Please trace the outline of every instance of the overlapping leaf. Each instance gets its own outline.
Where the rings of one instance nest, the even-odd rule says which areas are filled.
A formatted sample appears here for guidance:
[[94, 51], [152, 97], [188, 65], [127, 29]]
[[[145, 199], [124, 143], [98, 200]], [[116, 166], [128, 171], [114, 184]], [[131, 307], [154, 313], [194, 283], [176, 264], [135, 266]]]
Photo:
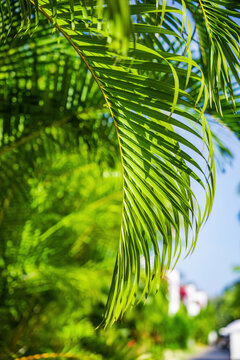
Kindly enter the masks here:
[[240, 75], [239, 77], [240, 65], [239, 59], [240, 55], [240, 27], [239, 20], [240, 16], [238, 3], [230, 0], [198, 0], [196, 1], [187, 1], [187, 5], [192, 13], [195, 21], [200, 45], [201, 54], [203, 69], [207, 75], [207, 80], [209, 88], [209, 92], [210, 104], [214, 103], [217, 110], [223, 117], [223, 112], [221, 106], [221, 94], [223, 94], [227, 101], [230, 99], [234, 109], [235, 105], [235, 96], [232, 83], [237, 82], [240, 86]]
[[240, 138], [240, 88], [237, 83], [233, 84], [234, 99], [236, 112], [234, 113], [233, 114], [232, 108], [232, 104], [225, 99], [223, 94], [222, 96], [221, 103], [222, 111], [223, 115], [221, 115], [216, 111], [212, 110], [214, 109], [209, 109], [208, 112], [213, 118], [215, 121], [225, 126], [229, 129], [239, 138]]
[[[15, 36], [17, 29], [13, 28], [6, 41], [0, 43], [0, 158], [1, 206], [8, 196], [12, 197], [17, 192], [24, 194], [25, 183], [38, 163], [40, 157], [50, 158], [56, 151], [79, 148], [79, 142], [85, 142], [98, 162], [107, 162], [112, 165], [114, 161], [112, 153], [115, 151], [117, 143], [114, 132], [108, 124], [108, 115], [106, 110], [103, 106], [104, 101], [97, 85], [75, 52], [66, 41], [57, 42], [57, 36], [52, 34], [52, 30], [48, 23], [47, 19], [42, 18], [41, 23], [32, 36], [26, 35], [22, 38]], [[16, 25], [19, 17], [16, 11], [12, 16]], [[109, 150], [103, 151], [102, 142]]]

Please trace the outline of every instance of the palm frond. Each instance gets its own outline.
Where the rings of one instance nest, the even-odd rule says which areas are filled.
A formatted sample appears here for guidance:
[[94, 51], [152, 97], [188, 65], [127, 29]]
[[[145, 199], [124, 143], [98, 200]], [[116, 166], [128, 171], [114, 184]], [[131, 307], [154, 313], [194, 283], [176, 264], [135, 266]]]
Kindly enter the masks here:
[[[100, 90], [112, 117], [119, 145], [123, 177], [123, 196], [121, 230], [119, 248], [104, 319], [103, 325], [111, 324], [123, 314], [136, 300], [141, 270], [141, 259], [144, 258], [145, 276], [145, 287], [138, 301], [152, 290], [157, 288], [161, 277], [179, 256], [183, 246], [189, 251], [193, 250], [201, 224], [205, 221], [211, 210], [214, 192], [214, 165], [211, 135], [204, 113], [209, 98], [203, 74], [197, 63], [192, 60], [189, 44], [191, 36], [185, 38], [186, 12], [185, 5], [180, 9], [163, 5], [139, 4], [130, 6], [132, 21], [127, 53], [125, 44], [123, 52], [117, 52], [115, 47], [109, 46], [109, 34], [105, 27], [99, 28], [99, 21], [95, 14], [99, 5], [96, 1], [85, 1], [83, 6], [79, 1], [56, 1], [38, 0], [38, 2], [26, 1], [26, 5], [22, 12], [22, 21], [18, 31], [28, 30], [32, 20], [29, 12], [33, 3], [36, 12], [43, 14], [76, 51], [92, 76]], [[191, 189], [192, 182], [198, 182], [205, 192], [205, 207], [203, 213]], [[162, 40], [171, 39], [184, 51], [179, 54], [167, 51], [161, 46]], [[159, 26], [142, 22], [162, 12]], [[194, 97], [189, 86], [193, 82], [199, 82], [199, 92]], [[153, 265], [150, 260], [151, 254], [154, 254]], [[115, 2], [108, 2], [114, 8]], [[112, 8], [106, 7], [106, 11], [110, 12]]]
[[223, 115], [221, 116], [218, 112], [213, 110], [214, 109], [209, 109], [208, 112], [213, 118], [216, 121], [224, 126], [225, 126], [239, 138], [240, 138], [240, 94], [239, 87], [237, 83], [235, 83], [234, 85], [233, 83], [233, 88], [236, 112], [233, 115], [232, 108], [232, 104], [227, 101], [226, 99], [222, 99], [221, 101], [222, 111]]
[[223, 111], [221, 105], [221, 94], [223, 94], [227, 102], [230, 98], [233, 104], [233, 108], [236, 112], [233, 84], [236, 81], [240, 86], [240, 76], [239, 78], [240, 64], [239, 60], [240, 52], [240, 29], [239, 18], [240, 16], [238, 3], [234, 1], [202, 0], [186, 2], [195, 20], [200, 46], [203, 69], [206, 74], [209, 90], [210, 106], [213, 102], [218, 112], [223, 116]]
[[[13, 191], [20, 191], [24, 194], [24, 186], [32, 171], [37, 165], [39, 157], [51, 157], [55, 151], [79, 148], [79, 142], [84, 141], [100, 163], [106, 161], [113, 164], [112, 154], [116, 148], [115, 134], [109, 125], [107, 112], [103, 105], [101, 93], [90, 72], [85, 70], [85, 67], [74, 51], [63, 38], [58, 44], [56, 35], [52, 35], [52, 31], [46, 19], [43, 20], [32, 36], [14, 37], [17, 30], [13, 28], [6, 42], [0, 44], [0, 61], [1, 65], [0, 72], [0, 156], [1, 172], [0, 176], [1, 182], [1, 201]], [[103, 141], [109, 148], [109, 152], [98, 151]]]

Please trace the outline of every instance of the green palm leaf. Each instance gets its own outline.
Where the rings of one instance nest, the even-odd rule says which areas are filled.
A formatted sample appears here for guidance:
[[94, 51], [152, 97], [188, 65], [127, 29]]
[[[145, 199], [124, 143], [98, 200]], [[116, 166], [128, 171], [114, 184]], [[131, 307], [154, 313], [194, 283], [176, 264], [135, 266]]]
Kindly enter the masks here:
[[[203, 74], [197, 63], [193, 61], [189, 47], [191, 35], [186, 38], [184, 31], [186, 22], [186, 9], [184, 3], [181, 10], [177, 7], [159, 6], [148, 4], [131, 5], [129, 12], [133, 15], [128, 28], [129, 34], [120, 38], [124, 40], [123, 51], [119, 51], [119, 44], [112, 46], [106, 24], [111, 24], [111, 16], [107, 15], [105, 25], [101, 28], [97, 17], [99, 2], [89, 1], [56, 1], [38, 0], [38, 2], [31, 1], [40, 20], [40, 13], [45, 16], [76, 51], [98, 85], [113, 120], [119, 145], [123, 180], [123, 196], [120, 240], [118, 253], [104, 318], [103, 325], [111, 324], [117, 319], [137, 300], [139, 301], [153, 289], [157, 289], [161, 277], [178, 258], [183, 244], [188, 252], [194, 248], [200, 227], [210, 213], [214, 192], [214, 170], [213, 151], [210, 131], [203, 112], [207, 106], [208, 94]], [[30, 2], [26, 1], [27, 6], [20, 1], [22, 19], [18, 28], [18, 33], [31, 29], [32, 11]], [[202, 213], [197, 201], [191, 189], [192, 182], [197, 182], [205, 190], [205, 208]], [[174, 37], [174, 44], [183, 49], [181, 54], [164, 50], [163, 41]], [[102, 13], [110, 14], [115, 6], [119, 6], [116, 14], [121, 14], [123, 4], [120, 0], [116, 3], [108, 1], [108, 6]], [[142, 276], [141, 259], [144, 259], [145, 277], [145, 288], [139, 297], [137, 292]], [[197, 82], [199, 91], [195, 96], [191, 93], [188, 84]], [[160, 24], [152, 25], [152, 15], [156, 17], [161, 13]], [[129, 19], [128, 9], [123, 19]], [[116, 28], [111, 34], [116, 37]], [[3, 4], [8, 11], [7, 3]], [[149, 21], [146, 25], [142, 20]]]
[[227, 100], [230, 98], [235, 108], [235, 98], [233, 84], [236, 81], [240, 86], [240, 79], [239, 75], [240, 67], [239, 59], [240, 53], [239, 43], [240, 45], [239, 6], [235, 1], [201, 0], [188, 2], [189, 8], [195, 20], [197, 32], [199, 37], [201, 52], [203, 68], [206, 75], [209, 88], [209, 92], [210, 106], [213, 102], [217, 110], [223, 117], [223, 111], [221, 105], [221, 96], [219, 96], [221, 92]]
[[[24, 192], [25, 183], [33, 170], [38, 166], [38, 158], [43, 157], [50, 158], [59, 148], [63, 151], [80, 147], [77, 143], [84, 141], [98, 162], [104, 162], [113, 163], [113, 157], [110, 152], [102, 151], [102, 141], [114, 153], [116, 145], [114, 129], [109, 128], [107, 110], [103, 106], [104, 101], [98, 87], [89, 71], [86, 72], [85, 66], [71, 47], [65, 41], [57, 42], [57, 36], [52, 34], [52, 30], [49, 26], [47, 19], [42, 19], [41, 23], [35, 31], [33, 36], [14, 37], [17, 30], [13, 28], [7, 40], [1, 44], [0, 59], [0, 138], [1, 194], [6, 194], [18, 191]], [[13, 15], [16, 25], [19, 16]], [[101, 130], [101, 137], [97, 136]]]

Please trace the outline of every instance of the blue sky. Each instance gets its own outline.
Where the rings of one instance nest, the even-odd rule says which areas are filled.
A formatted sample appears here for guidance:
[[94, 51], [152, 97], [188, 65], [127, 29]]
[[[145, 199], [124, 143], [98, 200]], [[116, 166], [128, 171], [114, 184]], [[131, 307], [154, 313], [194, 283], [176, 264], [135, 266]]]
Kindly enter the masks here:
[[225, 141], [235, 157], [231, 160], [231, 164], [225, 162], [225, 172], [221, 172], [217, 165], [216, 184], [216, 193], [212, 211], [208, 220], [201, 230], [196, 248], [193, 254], [185, 259], [182, 257], [176, 267], [181, 273], [183, 282], [194, 282], [198, 288], [207, 292], [210, 297], [220, 294], [226, 286], [230, 284], [240, 276], [233, 272], [233, 267], [240, 264], [240, 222], [238, 218], [238, 214], [240, 210], [240, 194], [236, 193], [240, 182], [240, 143], [235, 136], [226, 131], [221, 136]]

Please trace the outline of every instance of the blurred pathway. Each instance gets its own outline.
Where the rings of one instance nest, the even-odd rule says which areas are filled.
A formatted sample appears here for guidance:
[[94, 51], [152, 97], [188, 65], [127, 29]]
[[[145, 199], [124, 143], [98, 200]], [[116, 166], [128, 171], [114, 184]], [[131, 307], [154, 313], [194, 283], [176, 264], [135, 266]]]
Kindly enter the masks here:
[[204, 353], [190, 359], [188, 360], [229, 360], [229, 352], [226, 350], [221, 350], [217, 348], [213, 348], [215, 349], [211, 349]]

